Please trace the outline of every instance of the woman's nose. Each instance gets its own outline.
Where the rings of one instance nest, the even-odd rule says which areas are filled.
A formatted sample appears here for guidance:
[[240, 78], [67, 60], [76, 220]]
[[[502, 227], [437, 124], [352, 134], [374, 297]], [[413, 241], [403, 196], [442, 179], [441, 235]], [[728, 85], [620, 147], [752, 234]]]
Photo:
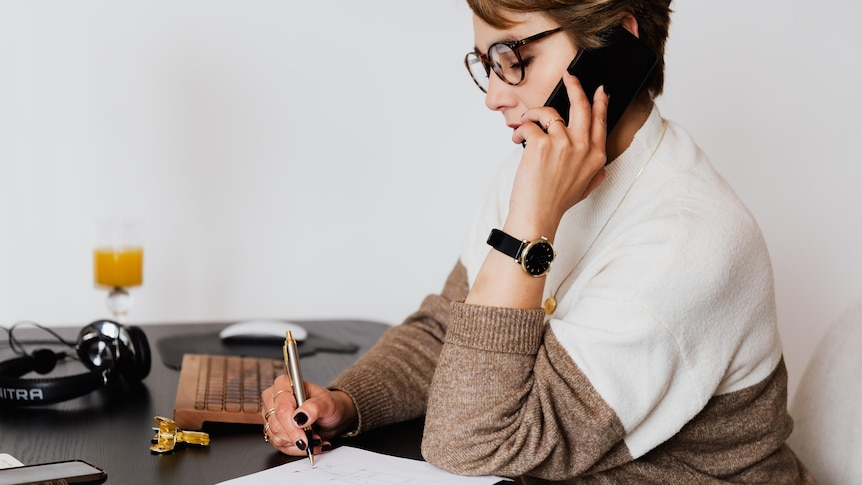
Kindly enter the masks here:
[[513, 87], [501, 79], [496, 74], [492, 72], [489, 76], [485, 100], [485, 104], [490, 110], [497, 111], [501, 111], [514, 105], [515, 101], [511, 88]]

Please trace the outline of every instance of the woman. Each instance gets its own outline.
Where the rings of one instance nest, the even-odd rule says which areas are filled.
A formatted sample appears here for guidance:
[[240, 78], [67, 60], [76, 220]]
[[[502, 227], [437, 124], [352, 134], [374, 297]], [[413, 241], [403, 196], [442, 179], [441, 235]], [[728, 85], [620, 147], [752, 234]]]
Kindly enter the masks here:
[[[810, 483], [814, 481], [784, 442], [793, 427], [786, 409], [786, 372], [777, 328], [771, 268], [765, 243], [753, 218], [683, 129], [662, 119], [652, 100], [662, 91], [663, 51], [669, 23], [669, 1], [599, 0], [467, 0], [474, 13], [475, 52], [467, 55], [474, 79], [486, 94], [486, 105], [503, 116], [517, 146], [480, 211], [459, 260], [439, 295], [428, 296], [417, 313], [387, 332], [379, 343], [326, 389], [307, 383], [309, 399], [297, 410], [285, 377], [263, 393], [269, 441], [284, 454], [303, 454], [308, 443], [300, 426], [314, 423], [325, 451], [333, 437], [362, 432], [380, 425], [426, 415], [422, 454], [433, 464], [460, 474], [490, 474], [520, 478], [523, 483], [561, 480], [570, 483], [674, 483], [727, 482]], [[659, 66], [609, 136], [606, 132], [608, 97], [600, 86], [591, 105], [577, 78], [563, 73], [579, 48], [599, 48], [604, 32], [621, 25], [659, 55]], [[568, 127], [544, 102], [562, 75], [571, 103]], [[516, 265], [506, 240], [536, 243], [521, 259], [534, 261]], [[551, 271], [546, 273], [550, 244], [556, 253]]]

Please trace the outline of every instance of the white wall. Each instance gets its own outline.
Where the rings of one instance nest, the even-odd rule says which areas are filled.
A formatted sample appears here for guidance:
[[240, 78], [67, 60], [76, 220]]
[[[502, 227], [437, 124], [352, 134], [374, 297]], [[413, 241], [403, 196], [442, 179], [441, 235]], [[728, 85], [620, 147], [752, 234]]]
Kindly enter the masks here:
[[[144, 218], [147, 225], [145, 280], [129, 319], [132, 323], [221, 320], [257, 316], [366, 318], [396, 323], [438, 288], [457, 257], [462, 237], [491, 171], [510, 149], [509, 130], [488, 110], [463, 69], [462, 57], [473, 44], [469, 13], [461, 0], [415, 3], [396, 0], [313, 2], [198, 0], [161, 0], [144, 2], [4, 0], [0, 2], [0, 326], [27, 319], [53, 325], [81, 325], [104, 314], [103, 293], [91, 286], [91, 221], [101, 216], [120, 213]], [[858, 3], [834, 0], [818, 3], [815, 10], [789, 2], [726, 0], [719, 2], [677, 2], [667, 56], [667, 94], [659, 101], [665, 115], [687, 126], [759, 219], [773, 255], [782, 328], [793, 387], [823, 329], [862, 293], [860, 203], [860, 74], [855, 47], [862, 39], [850, 23], [862, 13]]]

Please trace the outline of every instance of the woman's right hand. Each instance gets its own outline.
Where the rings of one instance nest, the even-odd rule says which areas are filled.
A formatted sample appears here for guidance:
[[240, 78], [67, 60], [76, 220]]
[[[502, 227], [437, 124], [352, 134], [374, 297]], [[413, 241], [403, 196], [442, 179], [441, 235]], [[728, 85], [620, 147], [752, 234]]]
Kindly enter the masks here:
[[328, 440], [347, 432], [356, 426], [357, 414], [353, 400], [348, 394], [342, 391], [332, 391], [310, 382], [305, 383], [306, 401], [297, 409], [296, 402], [288, 375], [277, 377], [272, 386], [263, 391], [261, 397], [264, 405], [261, 414], [266, 422], [264, 430], [269, 442], [279, 451], [289, 455], [304, 456], [309, 445], [304, 428], [310, 426], [314, 429], [313, 447], [315, 454], [329, 450], [331, 446]]

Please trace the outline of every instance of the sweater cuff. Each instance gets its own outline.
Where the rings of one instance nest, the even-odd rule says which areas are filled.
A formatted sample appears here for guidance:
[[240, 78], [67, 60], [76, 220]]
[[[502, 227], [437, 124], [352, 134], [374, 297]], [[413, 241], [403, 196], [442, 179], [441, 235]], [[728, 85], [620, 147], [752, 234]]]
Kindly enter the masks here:
[[544, 320], [545, 314], [543, 309], [520, 309], [483, 306], [466, 304], [462, 301], [455, 301], [451, 307], [451, 320], [446, 335], [446, 343], [491, 352], [534, 355], [538, 353], [546, 326]]
[[391, 413], [392, 402], [381, 398], [386, 395], [386, 389], [375, 379], [366, 378], [360, 373], [346, 373], [336, 378], [327, 388], [331, 390], [339, 390], [348, 394], [354, 403], [357, 414], [357, 421], [356, 428], [346, 432], [341, 436], [352, 437], [370, 429], [378, 427], [387, 422], [387, 418]]

